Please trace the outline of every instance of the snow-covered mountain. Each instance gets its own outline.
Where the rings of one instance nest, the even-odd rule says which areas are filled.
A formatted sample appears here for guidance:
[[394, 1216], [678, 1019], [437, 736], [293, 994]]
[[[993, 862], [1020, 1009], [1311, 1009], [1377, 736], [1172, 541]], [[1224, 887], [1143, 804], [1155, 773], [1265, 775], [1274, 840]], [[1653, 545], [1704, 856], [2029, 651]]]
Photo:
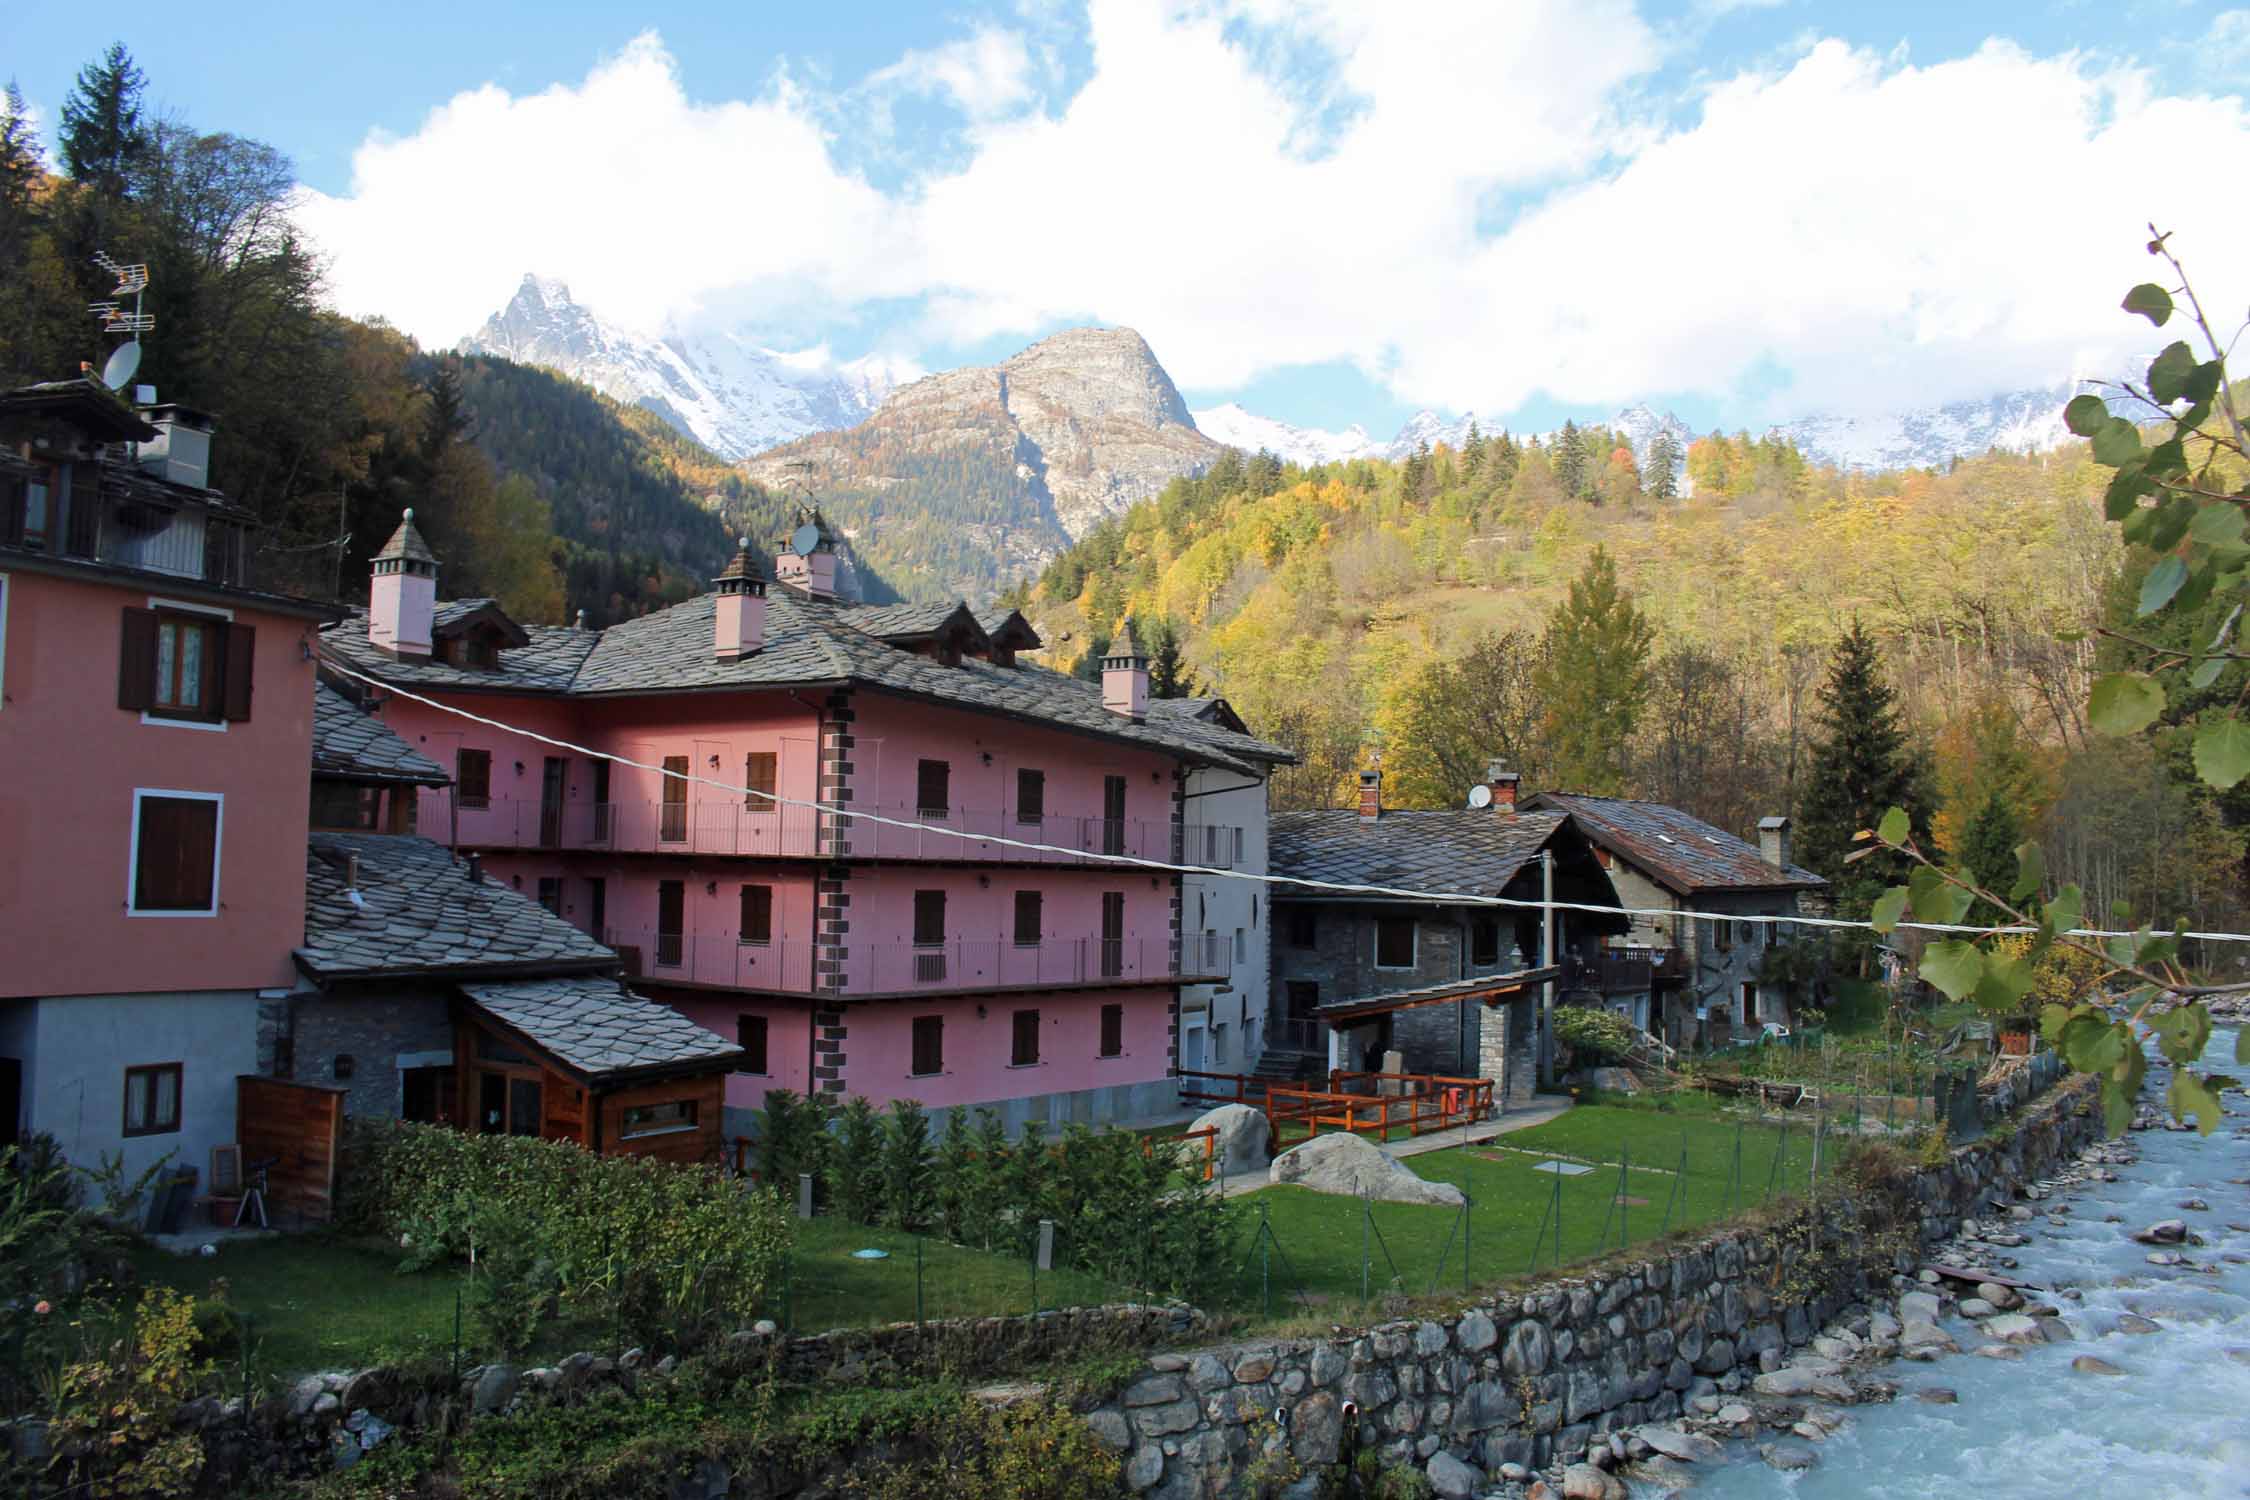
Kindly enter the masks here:
[[1234, 402], [1191, 412], [1196, 427], [1215, 442], [1250, 453], [1269, 451], [1285, 461], [1309, 466], [1371, 456], [1378, 448], [1364, 428], [1356, 424], [1340, 432], [1298, 426], [1250, 413]]
[[2068, 380], [2050, 388], [2016, 392], [1936, 407], [1866, 416], [1821, 415], [1772, 428], [1774, 434], [1789, 438], [1808, 456], [1843, 468], [1863, 470], [1942, 466], [1954, 458], [1975, 456], [1993, 449], [2022, 453], [2046, 451], [2073, 439], [2062, 421], [2063, 407], [2085, 384]]
[[786, 353], [767, 348], [739, 334], [675, 334], [656, 339], [618, 329], [574, 301], [564, 283], [528, 273], [511, 301], [459, 346], [463, 352], [490, 354], [554, 369], [618, 400], [645, 406], [725, 459], [740, 459], [814, 432], [847, 428], [864, 419], [900, 381], [921, 373], [874, 358], [837, 363], [822, 349]]

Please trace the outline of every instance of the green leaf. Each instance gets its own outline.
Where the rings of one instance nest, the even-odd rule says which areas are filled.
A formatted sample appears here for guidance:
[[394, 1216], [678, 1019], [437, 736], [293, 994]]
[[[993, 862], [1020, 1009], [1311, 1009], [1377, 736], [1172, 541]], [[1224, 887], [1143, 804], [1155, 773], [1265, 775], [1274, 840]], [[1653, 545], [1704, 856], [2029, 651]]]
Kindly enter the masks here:
[[2150, 395], [2158, 402], [2169, 405], [2183, 395], [2187, 381], [2196, 369], [2196, 362], [2187, 342], [2176, 341], [2161, 351], [2148, 367], [2147, 374]]
[[2042, 910], [2042, 926], [2050, 935], [2060, 937], [2079, 925], [2084, 897], [2079, 887], [2072, 885], [2064, 887], [2052, 900], [2045, 903]]
[[2043, 851], [2037, 843], [2028, 841], [2017, 847], [2018, 877], [2008, 893], [2011, 900], [2020, 903], [2037, 895], [2044, 882], [2045, 874]]
[[2170, 1011], [2148, 1019], [2147, 1024], [2158, 1036], [2160, 1051], [2173, 1063], [2183, 1068], [2197, 1061], [2208, 1044], [2212, 1028], [2208, 1012], [2201, 1003], [2180, 1006]]
[[1974, 900], [1970, 893], [1950, 883], [1938, 869], [1928, 866], [1917, 866], [1908, 879], [1914, 913], [1918, 920], [1943, 924], [1959, 923]]
[[2198, 728], [2193, 745], [2193, 759], [2198, 774], [2205, 783], [2221, 791], [2230, 789], [2250, 773], [2250, 725], [2228, 713], [2206, 721]]
[[2104, 1079], [2101, 1089], [2105, 1128], [2111, 1137], [2122, 1136], [2130, 1127], [2134, 1114], [2132, 1094], [2114, 1080]]
[[2167, 322], [2173, 310], [2172, 298], [2166, 289], [2154, 283], [2143, 283], [2130, 290], [2121, 304], [2123, 310], [2147, 317], [2153, 325], [2160, 327]]
[[1883, 842], [1893, 845], [1904, 845], [1910, 837], [1911, 824], [1908, 814], [1901, 808], [1893, 806], [1887, 810], [1880, 821], [1878, 828], [1878, 836]]
[[2138, 461], [2119, 468], [2106, 489], [2104, 505], [2106, 518], [2114, 522], [2125, 520], [2137, 510], [2140, 497], [2152, 490], [2153, 484], [2145, 477], [2145, 466]]
[[2005, 1014], [2016, 1013], [2034, 981], [2034, 964], [2027, 954], [2005, 960], [1997, 954], [1987, 955], [1982, 977], [1975, 988], [1974, 999], [1981, 1008]]
[[2212, 546], [2226, 546], [2240, 543], [2244, 536], [2246, 519], [2240, 507], [2226, 500], [2203, 505], [2191, 523], [2188, 534], [2195, 541]]
[[2060, 1047], [2072, 1067], [2084, 1072], [2105, 1072], [2121, 1061], [2130, 1045], [2130, 1037], [2125, 1028], [2099, 1015], [2083, 1015], [2071, 1021], [2064, 1029]]
[[2167, 604], [2187, 580], [2188, 572], [2185, 561], [2176, 555], [2169, 555], [2160, 559], [2145, 577], [2140, 594], [2138, 612], [2142, 617], [2156, 612]]
[[2067, 403], [2063, 414], [2066, 427], [2078, 437], [2092, 437], [2110, 419], [2110, 413], [2104, 398], [2094, 394], [2083, 394], [2073, 398]]
[[1875, 901], [1871, 914], [1871, 924], [1877, 933], [1887, 935], [1894, 931], [1907, 905], [1909, 893], [1907, 887], [1891, 887]]
[[2065, 1033], [2069, 1025], [2086, 1011], [2086, 1007], [2069, 1007], [2055, 1003], [2042, 1005], [2040, 1025], [2042, 1037], [2052, 1046], [2060, 1047]]
[[2175, 1120], [2184, 1121], [2191, 1114], [2195, 1116], [2199, 1134], [2207, 1136], [2214, 1132], [2219, 1122], [2221, 1112], [2216, 1099], [2203, 1082], [2183, 1068], [2177, 1071], [2167, 1091], [2166, 1102]]
[[2112, 418], [2092, 439], [2092, 455], [2097, 462], [2112, 467], [2120, 466], [2142, 455], [2143, 449], [2138, 429], [2133, 422], [2122, 418]]
[[2222, 673], [2227, 664], [2226, 658], [2212, 657], [2199, 662], [2190, 674], [2189, 681], [2191, 689], [2200, 691], [2211, 686]]
[[1919, 975], [1948, 996], [1950, 1000], [1959, 1001], [1974, 990], [1984, 971], [1984, 954], [1971, 941], [1949, 940], [1930, 944], [1919, 966]]
[[[2196, 367], [2183, 384], [2180, 396], [2199, 407], [2205, 407], [2214, 399], [2224, 376], [2223, 359], [2215, 358]], [[2184, 430], [2191, 430], [2201, 424], [2202, 416], [2189, 417], [2183, 414], [2181, 426]]]
[[2088, 704], [2088, 721], [2097, 732], [2113, 735], [2128, 735], [2140, 732], [2154, 722], [2166, 706], [2164, 690], [2149, 674], [2138, 672], [2114, 672], [2097, 679], [2091, 691]]

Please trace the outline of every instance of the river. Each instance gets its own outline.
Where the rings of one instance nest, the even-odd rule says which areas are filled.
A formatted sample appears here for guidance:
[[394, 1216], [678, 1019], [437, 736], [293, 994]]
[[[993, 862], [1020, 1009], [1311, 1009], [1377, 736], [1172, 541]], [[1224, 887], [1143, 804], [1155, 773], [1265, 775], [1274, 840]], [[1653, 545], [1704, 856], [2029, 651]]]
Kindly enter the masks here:
[[[2019, 1361], [1991, 1360], [1968, 1353], [1982, 1343], [1969, 1319], [1944, 1320], [1965, 1352], [1930, 1364], [1896, 1362], [1880, 1371], [1902, 1387], [1896, 1404], [1851, 1408], [1846, 1428], [1817, 1445], [1818, 1466], [1787, 1476], [1767, 1467], [1740, 1442], [1689, 1491], [1690, 1500], [1880, 1500], [2242, 1500], [2250, 1495], [2250, 1231], [2250, 1112], [2238, 1092], [2225, 1097], [2226, 1118], [2212, 1137], [2154, 1129], [2130, 1134], [2141, 1160], [2116, 1169], [2118, 1182], [2090, 1182], [2056, 1193], [2072, 1209], [2063, 1228], [2041, 1216], [2017, 1227], [2032, 1243], [2007, 1252], [2021, 1263], [2013, 1275], [2045, 1287], [2079, 1289], [2082, 1301], [2054, 1299], [2078, 1338], [2069, 1343], [2029, 1346]], [[2220, 1274], [2151, 1265], [2130, 1232], [2171, 1217], [2185, 1220], [2208, 1244], [2176, 1247]], [[2212, 1069], [2233, 1073], [2234, 1032], [2216, 1032], [2204, 1062]], [[2093, 1354], [2126, 1372], [2120, 1377], [2079, 1373], [2071, 1360]], [[2136, 1335], [2119, 1332], [2120, 1317], [2130, 1312], [2156, 1320], [2161, 1331]], [[1958, 1405], [1934, 1405], [1915, 1398], [1916, 1390], [1936, 1386], [1958, 1392]], [[2208, 1211], [2182, 1210], [2190, 1197], [2207, 1201]], [[1659, 1492], [1636, 1484], [1635, 1497]]]

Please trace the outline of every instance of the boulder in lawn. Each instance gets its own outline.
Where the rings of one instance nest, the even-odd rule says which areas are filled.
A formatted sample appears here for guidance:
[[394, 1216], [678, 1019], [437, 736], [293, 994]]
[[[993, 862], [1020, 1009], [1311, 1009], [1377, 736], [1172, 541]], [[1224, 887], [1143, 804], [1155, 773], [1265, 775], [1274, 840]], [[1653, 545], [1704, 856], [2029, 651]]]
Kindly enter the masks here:
[[[1270, 1158], [1271, 1128], [1265, 1113], [1243, 1104], [1224, 1104], [1197, 1117], [1188, 1128], [1191, 1135], [1212, 1128], [1218, 1132], [1212, 1148], [1218, 1171], [1223, 1175], [1264, 1168]], [[1193, 1140], [1183, 1143], [1183, 1156], [1190, 1167], [1202, 1161], [1202, 1142]]]
[[1428, 1182], [1366, 1140], [1350, 1132], [1318, 1136], [1278, 1155], [1269, 1169], [1269, 1180], [1276, 1184], [1294, 1184], [1319, 1192], [1353, 1196], [1370, 1196], [1378, 1200], [1453, 1206], [1464, 1202], [1462, 1191], [1453, 1184]]

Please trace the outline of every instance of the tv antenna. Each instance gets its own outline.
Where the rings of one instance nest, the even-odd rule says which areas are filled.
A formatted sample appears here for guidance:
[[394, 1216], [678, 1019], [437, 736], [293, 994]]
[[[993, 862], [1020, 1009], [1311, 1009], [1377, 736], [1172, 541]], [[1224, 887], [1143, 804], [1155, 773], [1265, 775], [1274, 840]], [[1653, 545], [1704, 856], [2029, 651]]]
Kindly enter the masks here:
[[[111, 390], [121, 389], [137, 372], [141, 358], [141, 335], [154, 329], [155, 317], [144, 311], [144, 295], [150, 281], [149, 268], [145, 263], [122, 264], [105, 252], [97, 251], [92, 258], [96, 265], [116, 278], [116, 285], [107, 299], [87, 304], [88, 312], [102, 321], [103, 333], [131, 335], [131, 341], [115, 349], [104, 364], [101, 380]], [[126, 310], [122, 298], [131, 297], [131, 311]]]

